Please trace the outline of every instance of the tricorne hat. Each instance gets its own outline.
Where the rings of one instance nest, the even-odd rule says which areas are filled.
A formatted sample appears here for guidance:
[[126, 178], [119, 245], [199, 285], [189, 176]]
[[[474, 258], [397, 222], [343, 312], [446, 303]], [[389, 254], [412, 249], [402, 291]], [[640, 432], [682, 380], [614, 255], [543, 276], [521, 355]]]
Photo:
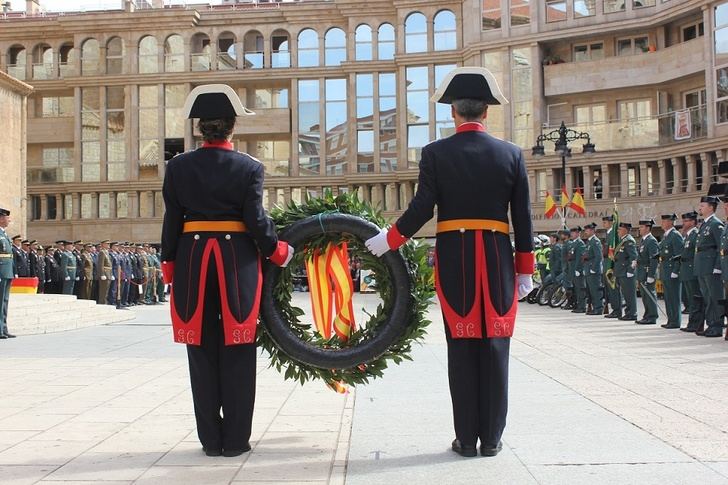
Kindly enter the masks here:
[[254, 112], [244, 107], [237, 94], [230, 85], [222, 84], [208, 84], [198, 86], [191, 91], [187, 97], [184, 106], [184, 117], [189, 118], [212, 119], [230, 118], [241, 116], [254, 115]]
[[654, 219], [644, 219], [646, 220], [641, 220], [639, 221], [639, 225], [647, 226], [651, 227], [655, 225], [655, 223]]
[[431, 101], [444, 104], [451, 104], [453, 100], [462, 99], [472, 99], [484, 101], [487, 105], [502, 105], [509, 104], [508, 101], [502, 93], [495, 77], [489, 70], [483, 67], [461, 67], [453, 70], [447, 74], [431, 98]]

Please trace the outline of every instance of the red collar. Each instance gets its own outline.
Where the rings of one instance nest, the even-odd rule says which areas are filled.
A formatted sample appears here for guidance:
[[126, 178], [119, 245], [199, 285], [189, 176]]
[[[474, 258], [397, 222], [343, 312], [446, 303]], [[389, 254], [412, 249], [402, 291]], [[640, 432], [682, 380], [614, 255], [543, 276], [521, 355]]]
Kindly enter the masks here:
[[219, 140], [221, 141], [205, 142], [202, 144], [201, 148], [218, 148], [227, 150], [232, 151], [234, 148], [233, 144], [229, 142], [224, 140]]
[[485, 132], [486, 130], [482, 123], [478, 122], [466, 122], [459, 125], [456, 129], [456, 133], [468, 132], [472, 131]]

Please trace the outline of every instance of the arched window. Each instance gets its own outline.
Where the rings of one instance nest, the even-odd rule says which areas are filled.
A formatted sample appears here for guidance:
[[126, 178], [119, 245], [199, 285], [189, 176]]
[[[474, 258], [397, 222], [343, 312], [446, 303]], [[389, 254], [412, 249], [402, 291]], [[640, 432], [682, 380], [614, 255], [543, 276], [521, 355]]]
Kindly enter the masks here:
[[373, 60], [372, 35], [372, 30], [370, 26], [365, 24], [357, 26], [355, 33], [355, 43], [356, 51], [355, 56], [356, 60], [360, 61]]
[[272, 49], [271, 56], [271, 68], [287, 68], [291, 66], [290, 55], [290, 38], [288, 32], [284, 30], [277, 30], [272, 33], [271, 40], [271, 45]]
[[405, 53], [412, 53], [427, 52], [427, 21], [425, 16], [422, 13], [416, 12], [409, 15], [405, 21]]
[[156, 38], [152, 36], [145, 36], [140, 40], [139, 45], [138, 69], [139, 73], [157, 73], [159, 69], [158, 43]]
[[106, 74], [121, 74], [123, 69], [123, 60], [125, 53], [124, 43], [120, 37], [114, 37], [108, 41], [106, 52]]
[[319, 66], [319, 51], [318, 36], [315, 30], [311, 29], [305, 29], [299, 33], [298, 40], [298, 67], [314, 67]]
[[7, 72], [9, 74], [17, 79], [24, 80], [26, 77], [26, 51], [25, 46], [17, 45], [10, 48], [7, 55]]
[[59, 70], [61, 78], [68, 76], [71, 72], [75, 61], [75, 52], [72, 44], [63, 44], [59, 50]]
[[50, 45], [44, 43], [36, 46], [33, 50], [33, 79], [43, 80], [44, 79], [49, 79], [53, 77], [53, 61], [54, 55], [53, 50]]
[[184, 42], [181, 36], [177, 34], [172, 34], [165, 41], [164, 47], [165, 65], [165, 72], [184, 72]]
[[395, 32], [394, 28], [391, 24], [385, 23], [380, 25], [378, 31], [378, 60], [391, 60], [394, 58], [395, 48]]
[[325, 34], [325, 66], [337, 66], [346, 60], [346, 35], [342, 29], [338, 28], [332, 28]]
[[191, 71], [209, 71], [211, 68], [211, 54], [210, 39], [208, 35], [204, 33], [197, 33], [192, 36], [190, 45], [191, 53]]
[[245, 34], [243, 49], [244, 50], [245, 68], [260, 69], [264, 67], [264, 38], [260, 32], [256, 31], [251, 31]]
[[218, 59], [217, 66], [217, 70], [233, 70], [237, 68], [236, 44], [237, 40], [235, 34], [228, 32], [223, 32], [218, 38], [218, 46], [217, 55]]
[[82, 44], [81, 53], [81, 75], [93, 75], [98, 74], [99, 54], [99, 42], [95, 39], [88, 39]]
[[444, 10], [437, 13], [434, 18], [434, 50], [438, 51], [445, 50], [451, 50], [456, 49], [457, 42], [456, 31], [457, 31], [455, 14], [452, 11]]

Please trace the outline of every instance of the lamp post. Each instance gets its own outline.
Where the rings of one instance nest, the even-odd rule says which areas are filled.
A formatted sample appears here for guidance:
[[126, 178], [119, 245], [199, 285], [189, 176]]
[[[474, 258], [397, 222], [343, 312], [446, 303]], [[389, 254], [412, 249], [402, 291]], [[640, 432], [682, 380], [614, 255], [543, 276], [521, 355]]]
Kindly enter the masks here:
[[[582, 153], [589, 156], [595, 153], [595, 145], [591, 142], [589, 134], [584, 132], [578, 132], [572, 129], [567, 128], [563, 120], [559, 128], [548, 133], [542, 134], [537, 137], [536, 144], [532, 148], [532, 155], [535, 157], [541, 157], [545, 155], [545, 151], [544, 142], [549, 141], [554, 143], [555, 148], [555, 152], [561, 156], [562, 164], [561, 174], [562, 182], [561, 186], [565, 188], [566, 182], [566, 158], [571, 156], [571, 148], [567, 146], [569, 142], [580, 140], [587, 140], [582, 149]], [[561, 215], [562, 227], [566, 228], [566, 212], [564, 208]], [[563, 192], [559, 200], [563, 203]]]

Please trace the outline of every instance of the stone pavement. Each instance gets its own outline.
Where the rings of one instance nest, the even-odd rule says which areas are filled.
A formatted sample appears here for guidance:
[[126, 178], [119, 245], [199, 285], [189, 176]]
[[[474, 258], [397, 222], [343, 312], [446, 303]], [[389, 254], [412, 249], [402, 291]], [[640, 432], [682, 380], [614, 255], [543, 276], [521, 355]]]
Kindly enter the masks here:
[[[728, 484], [728, 342], [582, 315], [523, 304], [512, 347], [510, 409], [503, 453], [494, 458], [462, 459], [447, 449], [453, 437], [447, 381], [444, 338], [438, 306], [432, 306], [433, 325], [424, 345], [415, 347], [414, 360], [386, 370], [385, 377], [346, 395], [337, 395], [317, 382], [301, 386], [286, 381], [261, 358], [258, 363], [258, 384], [251, 453], [237, 458], [210, 458], [203, 456], [195, 433], [184, 347], [172, 343], [166, 306], [137, 308], [134, 321], [59, 333], [24, 337], [0, 343], [0, 484], [244, 483], [373, 484], [381, 483], [446, 484], [472, 480], [488, 484]], [[300, 305], [306, 308], [305, 295], [295, 294]]]

